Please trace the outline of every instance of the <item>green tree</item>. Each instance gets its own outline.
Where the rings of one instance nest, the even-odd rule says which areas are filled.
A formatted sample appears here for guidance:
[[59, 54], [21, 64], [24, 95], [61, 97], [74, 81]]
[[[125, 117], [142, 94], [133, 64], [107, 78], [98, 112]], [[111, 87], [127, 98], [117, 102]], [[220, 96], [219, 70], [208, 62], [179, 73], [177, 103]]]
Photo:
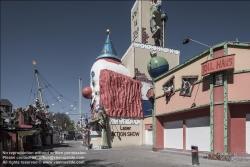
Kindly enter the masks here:
[[74, 120], [71, 120], [69, 125], [66, 126], [67, 130], [75, 130], [75, 124]]
[[61, 126], [62, 128], [62, 130], [74, 130], [74, 121], [70, 119], [70, 118], [67, 114], [58, 112], [55, 114], [55, 119], [56, 121], [54, 125], [57, 126]]

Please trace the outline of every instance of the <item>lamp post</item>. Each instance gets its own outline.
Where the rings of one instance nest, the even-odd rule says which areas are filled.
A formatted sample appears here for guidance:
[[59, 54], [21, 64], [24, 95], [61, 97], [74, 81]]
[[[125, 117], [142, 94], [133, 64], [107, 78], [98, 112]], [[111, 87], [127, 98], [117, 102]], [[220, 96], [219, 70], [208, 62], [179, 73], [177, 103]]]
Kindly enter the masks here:
[[[200, 44], [209, 48], [210, 48], [210, 55], [211, 55], [213, 51], [211, 46], [205, 44], [198, 41], [194, 40], [189, 37], [186, 37], [183, 41], [183, 45], [189, 43], [191, 41], [195, 42], [196, 43]], [[191, 106], [191, 108], [196, 106], [195, 101]]]
[[207, 45], [192, 39], [188, 37], [186, 37], [183, 41], [183, 45], [189, 43], [189, 41], [193, 41], [194, 42], [205, 46], [211, 48], [211, 46]]
[[[81, 99], [82, 93], [81, 95], [82, 85], [82, 78], [80, 75], [79, 80], [79, 111], [80, 119], [82, 119], [82, 104]], [[80, 120], [80, 129], [82, 126], [82, 120]]]
[[163, 24], [162, 27], [163, 25], [162, 34], [162, 47], [165, 47], [165, 24], [168, 20], [168, 18], [167, 14], [163, 11], [163, 13], [161, 15], [161, 20]]
[[[210, 107], [210, 144], [211, 142], [210, 146], [210, 150], [213, 154], [214, 150], [214, 122], [213, 118], [214, 116], [213, 112], [214, 114], [214, 108], [213, 104], [211, 104]], [[197, 41], [192, 39], [188, 37], [186, 37], [183, 41], [183, 45], [189, 43], [189, 41], [192, 41], [196, 43], [200, 44], [209, 48], [210, 52], [211, 53], [207, 56], [207, 60], [209, 55], [210, 55], [210, 59], [213, 59], [213, 47], [210, 46]], [[213, 80], [214, 74], [210, 74], [210, 103], [212, 103], [214, 102], [213, 95], [213, 88], [214, 84], [213, 86], [214, 78]], [[196, 106], [195, 102], [196, 96], [193, 103], [191, 106], [191, 108]], [[199, 88], [200, 87], [198, 87], [197, 92]], [[203, 79], [203, 78], [204, 77], [200, 78]], [[225, 134], [224, 136], [226, 136]], [[226, 139], [227, 141], [227, 138]]]

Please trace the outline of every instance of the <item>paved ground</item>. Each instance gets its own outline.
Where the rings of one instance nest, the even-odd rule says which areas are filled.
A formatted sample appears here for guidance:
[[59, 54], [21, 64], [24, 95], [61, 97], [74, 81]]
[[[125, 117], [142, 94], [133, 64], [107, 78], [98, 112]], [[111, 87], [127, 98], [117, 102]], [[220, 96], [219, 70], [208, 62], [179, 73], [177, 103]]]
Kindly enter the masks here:
[[[51, 151], [51, 153], [64, 152], [64, 153], [69, 152], [82, 152], [87, 154], [80, 154], [81, 158], [86, 158], [80, 160], [83, 164], [70, 164], [66, 165], [61, 164], [39, 165], [31, 165], [37, 167], [41, 166], [64, 167], [77, 167], [81, 166], [96, 167], [188, 167], [192, 166], [191, 161], [191, 157], [186, 155], [181, 155], [164, 152], [153, 152], [150, 146], [124, 147], [126, 148], [114, 148], [106, 150], [85, 150], [81, 145], [81, 141], [65, 141], [67, 142], [59, 146], [55, 146], [45, 147], [39, 151]], [[200, 158], [200, 167], [250, 167], [250, 161], [244, 161], [230, 162], [210, 160], [204, 158]], [[70, 159], [64, 160], [63, 158], [53, 162], [57, 162], [61, 161], [65, 163], [67, 162], [70, 163], [70, 161], [78, 161], [75, 159]], [[22, 166], [20, 165], [8, 165], [11, 166]], [[73, 156], [71, 155], [63, 155], [66, 156]], [[25, 166], [32, 166], [30, 165], [22, 165]], [[60, 156], [58, 153], [56, 156]], [[40, 159], [42, 155], [40, 155], [39, 154]], [[43, 155], [44, 157], [49, 155]]]

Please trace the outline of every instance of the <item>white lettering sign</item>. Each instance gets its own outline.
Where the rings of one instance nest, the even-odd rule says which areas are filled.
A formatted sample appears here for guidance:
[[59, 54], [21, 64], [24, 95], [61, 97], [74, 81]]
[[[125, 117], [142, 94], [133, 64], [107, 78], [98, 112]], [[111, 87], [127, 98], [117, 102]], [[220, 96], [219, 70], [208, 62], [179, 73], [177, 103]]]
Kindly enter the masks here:
[[90, 135], [95, 135], [93, 136], [100, 135], [101, 135], [101, 131], [90, 131]]
[[133, 124], [131, 125], [136, 124], [140, 124], [140, 119], [130, 118], [124, 118], [118, 117], [120, 118], [110, 118], [110, 121], [112, 125], [125, 124], [130, 125]]
[[132, 13], [132, 16], [131, 25], [134, 24], [134, 28], [132, 30], [132, 38], [133, 42], [137, 37], [138, 39], [139, 33], [139, 29], [137, 20], [139, 19], [138, 10], [138, 4], [137, 7]]
[[180, 53], [180, 51], [167, 48], [166, 48], [155, 46], [145, 44], [137, 43], [136, 42], [132, 44], [134, 45], [132, 46], [136, 47], [144, 49], [143, 48], [150, 50], [159, 51], [163, 52], [168, 53], [179, 55]]

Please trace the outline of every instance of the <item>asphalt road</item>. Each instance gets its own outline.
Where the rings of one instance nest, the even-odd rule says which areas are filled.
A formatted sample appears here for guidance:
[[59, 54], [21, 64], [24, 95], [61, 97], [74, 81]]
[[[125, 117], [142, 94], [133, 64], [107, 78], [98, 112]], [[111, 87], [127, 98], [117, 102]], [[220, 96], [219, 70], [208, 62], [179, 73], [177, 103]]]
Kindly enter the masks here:
[[[46, 154], [42, 155], [40, 154], [34, 155], [37, 157], [35, 164], [31, 165], [24, 164], [20, 165], [7, 165], [10, 166], [26, 166], [30, 167], [32, 166], [37, 167], [41, 166], [62, 167], [78, 167], [82, 166], [91, 167], [188, 167], [192, 166], [191, 161], [191, 157], [186, 155], [182, 155], [167, 153], [157, 152], [153, 152], [150, 146], [139, 146], [131, 147], [115, 148], [104, 150], [84, 150], [84, 146], [83, 148], [80, 141], [65, 141], [65, 143], [57, 146], [50, 146], [42, 148], [40, 151], [45, 152], [50, 152], [50, 154]], [[250, 167], [250, 161], [238, 161], [230, 162], [210, 160], [203, 158], [199, 158], [200, 166], [201, 167]], [[41, 162], [52, 162], [55, 164], [38, 164]], [[74, 159], [79, 158], [81, 159]]]

